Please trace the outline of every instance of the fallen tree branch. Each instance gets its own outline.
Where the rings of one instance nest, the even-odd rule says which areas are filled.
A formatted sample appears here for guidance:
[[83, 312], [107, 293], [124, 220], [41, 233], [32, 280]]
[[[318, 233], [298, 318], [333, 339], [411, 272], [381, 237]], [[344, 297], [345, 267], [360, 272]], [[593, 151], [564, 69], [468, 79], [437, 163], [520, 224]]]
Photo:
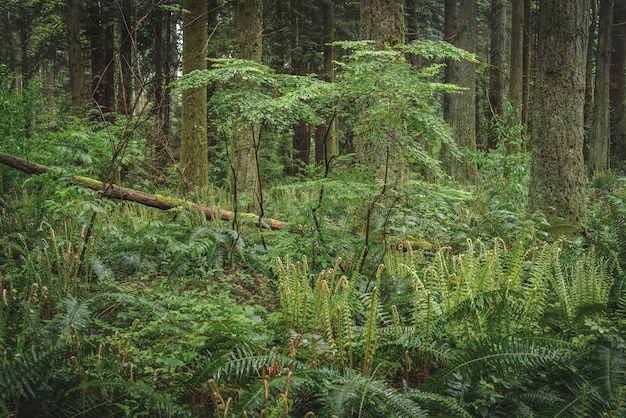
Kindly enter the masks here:
[[[148, 206], [164, 210], [176, 208], [187, 207], [192, 208], [201, 213], [209, 220], [217, 218], [228, 221], [232, 220], [234, 216], [233, 212], [219, 209], [177, 198], [156, 194], [152, 194], [103, 182], [86, 177], [73, 175], [75, 176], [69, 176], [70, 181], [76, 185], [100, 192], [104, 197], [135, 202]], [[0, 153], [0, 163], [19, 170], [28, 174], [42, 174], [52, 170], [46, 166], [28, 161], [5, 153]], [[278, 230], [288, 226], [286, 222], [265, 218], [261, 218], [257, 215], [249, 213], [238, 213], [237, 216], [252, 219], [265, 225], [270, 229]]]

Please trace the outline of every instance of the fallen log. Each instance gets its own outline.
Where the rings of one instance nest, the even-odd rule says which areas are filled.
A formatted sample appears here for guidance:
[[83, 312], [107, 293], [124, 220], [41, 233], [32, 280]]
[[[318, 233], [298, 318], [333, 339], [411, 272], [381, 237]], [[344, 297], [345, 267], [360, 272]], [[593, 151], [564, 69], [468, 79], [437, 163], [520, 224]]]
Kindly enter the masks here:
[[[230, 221], [234, 219], [235, 212], [223, 210], [178, 198], [156, 194], [152, 194], [120, 186], [81, 176], [74, 175], [68, 177], [71, 182], [79, 186], [100, 192], [102, 196], [109, 198], [136, 202], [147, 206], [165, 210], [188, 207], [204, 214], [207, 219], [219, 219]], [[46, 166], [32, 162], [4, 153], [0, 153], [0, 163], [19, 170], [28, 174], [42, 174], [52, 170]], [[235, 215], [240, 218], [252, 219], [260, 223], [265, 227], [276, 230], [284, 228], [288, 223], [273, 219], [263, 218], [251, 213], [239, 213]]]

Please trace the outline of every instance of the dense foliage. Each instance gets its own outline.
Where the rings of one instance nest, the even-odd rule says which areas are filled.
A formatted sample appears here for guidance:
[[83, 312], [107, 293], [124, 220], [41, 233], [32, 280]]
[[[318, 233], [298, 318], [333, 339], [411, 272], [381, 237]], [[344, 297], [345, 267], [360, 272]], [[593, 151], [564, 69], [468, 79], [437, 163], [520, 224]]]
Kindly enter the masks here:
[[[617, 175], [598, 176], [589, 188], [587, 231], [582, 234], [567, 225], [525, 218], [528, 155], [521, 149], [519, 128], [502, 126], [500, 148], [474, 157], [481, 164], [481, 187], [464, 191], [439, 171], [436, 149], [448, 136], [431, 98], [447, 86], [437, 83], [438, 64], [415, 71], [406, 65], [398, 51], [375, 52], [362, 43], [352, 43], [334, 87], [314, 78], [277, 75], [265, 66], [234, 60], [217, 60], [212, 70], [184, 79], [179, 83], [217, 83], [212, 100], [216, 127], [226, 136], [233, 118], [243, 116], [229, 107], [234, 101], [248, 109], [243, 115], [264, 126], [266, 155], [277, 155], [293, 122], [302, 119], [315, 123], [327, 117], [325, 110], [342, 117], [346, 138], [356, 131], [385, 133], [388, 109], [405, 108], [402, 125], [407, 138], [419, 131], [427, 140], [415, 143], [414, 170], [425, 175], [385, 189], [361, 176], [351, 154], [344, 154], [330, 170], [312, 166], [307, 177], [284, 177], [284, 161], [273, 159], [266, 167], [265, 212], [290, 222], [280, 231], [259, 230], [255, 222], [207, 221], [193, 210], [182, 208], [164, 212], [131, 203], [107, 200], [94, 191], [72, 185], [69, 175], [105, 175], [144, 190], [169, 189], [172, 194], [179, 192], [175, 169], [167, 173], [169, 182], [151, 176], [150, 149], [143, 141], [151, 122], [150, 118], [97, 122], [87, 119], [44, 120], [36, 83], [20, 94], [10, 91], [10, 73], [2, 73], [1, 151], [24, 155], [55, 168], [44, 175], [31, 177], [3, 167], [4, 191], [0, 201], [1, 330], [0, 410], [15, 416], [399, 416], [623, 416], [626, 385], [624, 270], [626, 266], [626, 187]], [[223, 189], [217, 188], [192, 197], [226, 209], [234, 205]], [[395, 94], [377, 95], [376, 86], [391, 93], [381, 72], [403, 74]], [[254, 77], [258, 90], [238, 91], [232, 83], [233, 77]], [[455, 53], [436, 44], [415, 44], [413, 48], [433, 48], [438, 56]]]

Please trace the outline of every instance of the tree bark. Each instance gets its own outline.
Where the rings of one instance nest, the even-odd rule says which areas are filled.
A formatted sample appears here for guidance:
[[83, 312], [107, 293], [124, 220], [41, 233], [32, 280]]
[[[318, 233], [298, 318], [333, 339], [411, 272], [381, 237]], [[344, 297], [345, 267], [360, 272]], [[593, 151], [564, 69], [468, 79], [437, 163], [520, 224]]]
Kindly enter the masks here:
[[550, 220], [561, 218], [570, 223], [579, 224], [584, 218], [583, 184], [584, 180], [583, 146], [584, 128], [585, 70], [590, 4], [588, 0], [544, 0], [541, 4], [537, 57], [538, 75], [536, 80], [531, 137], [531, 168], [528, 213], [541, 212]]
[[[337, 129], [336, 120], [333, 116], [327, 119], [327, 125], [323, 125], [316, 127], [315, 134], [315, 160], [317, 164], [322, 164], [328, 167], [331, 163], [332, 159], [339, 155], [339, 145], [336, 133]], [[324, 57], [324, 75], [329, 82], [334, 82], [334, 68], [335, 52], [334, 47], [330, 44], [335, 41], [335, 21], [334, 6], [332, 1], [322, 3], [324, 19], [323, 27], [324, 27], [323, 49]]]
[[589, 159], [588, 164], [591, 174], [598, 174], [609, 168], [610, 122], [610, 106], [609, 102], [610, 72], [611, 29], [613, 0], [600, 0], [598, 36], [596, 59], [595, 94], [593, 105], [593, 115], [590, 134]]
[[[209, 168], [207, 134], [207, 90], [205, 86], [184, 90], [182, 97], [180, 167], [189, 189], [202, 189], [208, 187], [208, 174]], [[207, 0], [183, 0], [183, 7], [187, 12], [183, 13], [183, 74], [187, 74], [195, 70], [206, 70], [207, 66], [206, 55], [206, 46], [208, 37], [207, 20]]]
[[521, 124], [522, 96], [523, 72], [523, 32], [525, 15], [524, 15], [523, 0], [511, 0], [511, 34], [510, 59], [509, 90], [509, 99], [512, 109], [512, 116], [510, 120], [510, 125], [515, 126]]
[[618, 161], [622, 161], [626, 160], [626, 50], [626, 0], [615, 0], [612, 29], [611, 52], [610, 96], [611, 110], [610, 116], [611, 156]]
[[489, 78], [489, 92], [488, 96], [489, 102], [489, 120], [491, 120], [491, 125], [488, 132], [487, 145], [488, 149], [495, 149], [497, 145], [499, 130], [495, 128], [497, 124], [502, 124], [504, 115], [504, 90], [505, 48], [506, 1], [502, 0], [492, 0], [491, 18], [490, 55]]
[[83, 82], [83, 69], [80, 31], [81, 7], [80, 0], [67, 0], [66, 4], [67, 16], [66, 24], [67, 26], [68, 52], [70, 86], [70, 103], [72, 108], [76, 109], [82, 104]]
[[[446, 82], [457, 85], [466, 89], [460, 93], [446, 94], [444, 98], [444, 118], [451, 127], [456, 144], [464, 155], [461, 159], [452, 158], [449, 151], [444, 146], [443, 153], [444, 164], [450, 175], [460, 182], [473, 183], [477, 180], [477, 166], [469, 162], [469, 154], [476, 151], [476, 116], [475, 103], [476, 95], [475, 64], [470, 62], [449, 60], [447, 63]], [[446, 23], [446, 40], [456, 46], [470, 52], [476, 52], [477, 26], [477, 6], [475, 0], [462, 0], [458, 8], [455, 0], [446, 0], [446, 20], [453, 19]]]
[[[251, 193], [256, 199], [260, 199], [260, 184], [259, 171], [257, 166], [258, 162], [256, 157], [260, 144], [260, 130], [258, 126], [244, 121], [236, 121], [234, 125], [231, 152], [234, 187], [237, 195], [241, 193]], [[262, 54], [263, 4], [262, 0], [238, 0], [237, 5], [237, 58], [244, 59], [261, 63]]]
[[[109, 198], [130, 201], [163, 210], [168, 210], [176, 208], [191, 208], [205, 215], [208, 220], [219, 218], [228, 221], [233, 220], [235, 213], [181, 199], [162, 195], [156, 195], [112, 184], [81, 176], [69, 176], [69, 180], [74, 184], [100, 192], [102, 196]], [[35, 163], [4, 153], [0, 153], [0, 163], [12, 167], [28, 174], [43, 174], [52, 170], [46, 166]], [[237, 217], [242, 217], [254, 220], [267, 228], [277, 230], [286, 227], [287, 223], [273, 219], [263, 218], [259, 219], [259, 216], [248, 213], [237, 213]]]
[[[596, 29], [598, 22], [598, 0], [591, 0], [591, 21], [588, 33], [586, 69], [585, 90], [585, 97], [584, 116], [585, 126], [588, 126], [592, 122], [594, 101], [594, 86], [593, 69], [594, 59], [595, 37]], [[586, 150], [587, 146], [583, 148]]]
[[523, 0], [524, 16], [523, 54], [522, 59], [523, 72], [522, 95], [522, 123], [527, 123], [530, 111], [529, 107], [530, 99], [531, 71], [531, 53], [533, 49], [533, 42], [531, 18], [531, 0]]
[[127, 116], [131, 113], [132, 99], [132, 55], [133, 39], [135, 32], [132, 0], [123, 0], [120, 9], [120, 22], [118, 23], [119, 37], [119, 61], [118, 92], [117, 109], [119, 113]]
[[[354, 138], [355, 158], [358, 164], [363, 168], [365, 178], [382, 179], [386, 182], [405, 182], [408, 178], [408, 166], [404, 158], [404, 151], [398, 142], [397, 135], [394, 131], [388, 133], [387, 144], [383, 143], [382, 138], [376, 141], [358, 136]], [[365, 40], [371, 40], [375, 42], [376, 48], [382, 49], [386, 47], [404, 43], [404, 1], [396, 0], [361, 0], [360, 21], [360, 39]]]

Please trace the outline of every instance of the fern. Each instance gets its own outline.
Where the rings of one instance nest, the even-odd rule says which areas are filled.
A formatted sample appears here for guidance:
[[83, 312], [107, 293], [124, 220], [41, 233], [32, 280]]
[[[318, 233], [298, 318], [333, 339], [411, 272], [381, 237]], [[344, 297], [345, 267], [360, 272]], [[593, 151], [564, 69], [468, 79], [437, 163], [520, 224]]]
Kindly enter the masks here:
[[68, 350], [72, 344], [71, 340], [59, 340], [56, 344], [49, 346], [35, 347], [34, 345], [27, 351], [20, 355], [16, 355], [12, 360], [5, 361], [0, 369], [0, 406], [5, 412], [13, 410], [22, 402], [35, 399], [40, 391], [40, 386], [44, 384], [46, 377], [54, 373], [59, 364], [69, 359], [61, 355]]
[[437, 371], [425, 385], [426, 389], [437, 392], [455, 378], [456, 374], [472, 379], [476, 378], [492, 368], [499, 370], [515, 370], [521, 372], [536, 369], [571, 371], [571, 362], [575, 355], [571, 347], [559, 340], [523, 338], [512, 338], [496, 339], [489, 338], [475, 342], [477, 346], [462, 351], [457, 350], [444, 366]]

